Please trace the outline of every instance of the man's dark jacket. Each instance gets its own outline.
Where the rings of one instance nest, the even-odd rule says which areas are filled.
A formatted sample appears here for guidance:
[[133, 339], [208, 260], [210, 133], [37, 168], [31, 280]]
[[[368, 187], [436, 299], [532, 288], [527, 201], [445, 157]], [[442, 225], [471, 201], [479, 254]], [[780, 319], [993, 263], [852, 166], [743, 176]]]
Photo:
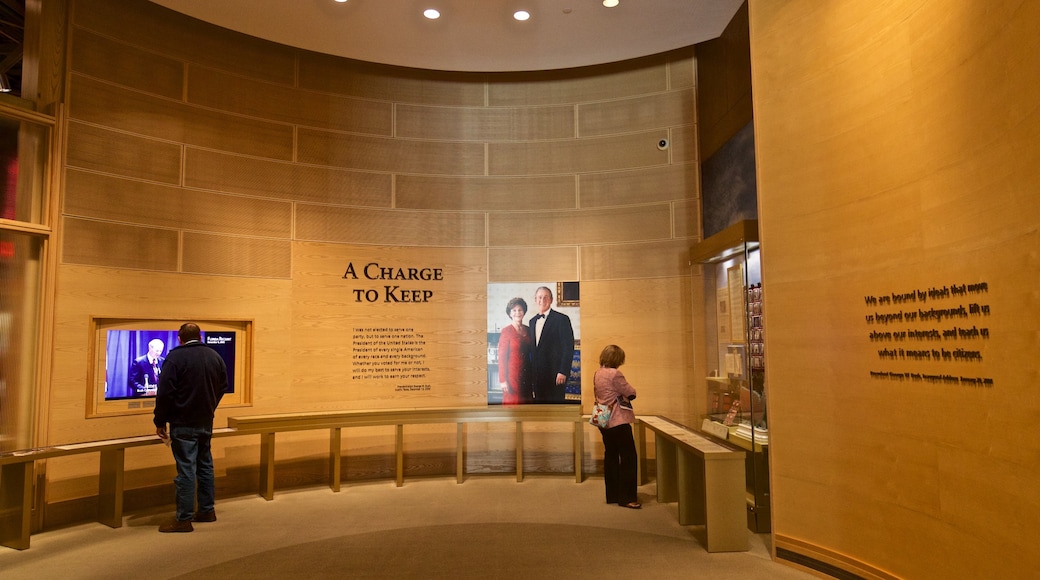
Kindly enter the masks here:
[[167, 422], [172, 426], [188, 426], [211, 427], [217, 406], [228, 386], [227, 370], [224, 361], [217, 352], [197, 340], [181, 345], [170, 351], [163, 364], [158, 386], [154, 416], [154, 426], [165, 428]]

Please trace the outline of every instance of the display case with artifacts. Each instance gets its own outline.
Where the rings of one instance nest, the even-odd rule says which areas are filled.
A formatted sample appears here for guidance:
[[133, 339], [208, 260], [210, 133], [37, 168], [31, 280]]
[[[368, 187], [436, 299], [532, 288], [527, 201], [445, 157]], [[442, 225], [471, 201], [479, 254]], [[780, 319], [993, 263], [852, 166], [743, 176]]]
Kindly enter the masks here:
[[707, 364], [706, 395], [701, 419], [703, 431], [747, 450], [746, 471], [749, 529], [759, 533], [770, 531], [768, 458], [767, 387], [765, 372], [766, 351], [763, 318], [763, 290], [756, 220], [747, 220], [735, 224], [691, 248], [691, 262], [704, 281], [704, 305], [694, 304], [695, 323], [704, 325]]

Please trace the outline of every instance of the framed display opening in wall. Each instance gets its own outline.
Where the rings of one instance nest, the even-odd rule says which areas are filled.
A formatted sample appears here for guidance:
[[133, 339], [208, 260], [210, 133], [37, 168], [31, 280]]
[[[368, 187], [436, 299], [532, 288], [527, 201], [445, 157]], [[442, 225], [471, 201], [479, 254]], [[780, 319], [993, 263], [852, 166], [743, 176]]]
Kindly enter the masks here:
[[90, 323], [89, 365], [86, 414], [87, 418], [151, 413], [154, 407], [158, 381], [162, 368], [162, 364], [170, 350], [178, 346], [177, 331], [184, 322], [196, 322], [202, 330], [202, 342], [217, 352], [225, 362], [228, 374], [228, 387], [219, 407], [248, 406], [252, 401], [252, 320], [232, 319], [152, 319], [92, 317]]

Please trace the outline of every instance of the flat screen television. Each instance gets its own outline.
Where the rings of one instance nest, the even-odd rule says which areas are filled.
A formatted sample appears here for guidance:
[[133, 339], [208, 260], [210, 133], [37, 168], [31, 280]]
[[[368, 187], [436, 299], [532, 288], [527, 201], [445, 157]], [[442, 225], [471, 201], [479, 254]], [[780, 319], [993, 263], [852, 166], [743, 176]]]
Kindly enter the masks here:
[[[156, 396], [157, 383], [167, 354], [179, 344], [176, 330], [136, 329], [114, 329], [106, 331], [104, 401]], [[210, 331], [202, 330], [202, 342], [217, 352], [223, 359], [227, 368], [229, 387], [227, 393], [234, 393], [236, 352], [236, 331]]]
[[[154, 405], [158, 382], [166, 356], [178, 345], [177, 330], [184, 320], [107, 318], [92, 318], [92, 367], [87, 417], [150, 412]], [[221, 403], [221, 407], [246, 405], [250, 404], [252, 320], [191, 320], [200, 325], [202, 342], [217, 352], [227, 365], [229, 387]]]

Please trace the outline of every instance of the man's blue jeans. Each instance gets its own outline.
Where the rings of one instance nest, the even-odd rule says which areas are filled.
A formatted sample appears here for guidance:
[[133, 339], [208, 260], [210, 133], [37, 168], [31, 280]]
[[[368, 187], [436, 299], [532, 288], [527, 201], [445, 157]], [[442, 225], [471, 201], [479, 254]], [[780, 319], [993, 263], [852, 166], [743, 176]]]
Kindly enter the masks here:
[[196, 483], [198, 488], [198, 506], [200, 512], [213, 510], [215, 501], [214, 478], [214, 470], [211, 449], [212, 427], [171, 426], [170, 432], [171, 440], [171, 447], [176, 464], [178, 474], [174, 481], [176, 489], [177, 520], [183, 521], [192, 520], [195, 510]]

